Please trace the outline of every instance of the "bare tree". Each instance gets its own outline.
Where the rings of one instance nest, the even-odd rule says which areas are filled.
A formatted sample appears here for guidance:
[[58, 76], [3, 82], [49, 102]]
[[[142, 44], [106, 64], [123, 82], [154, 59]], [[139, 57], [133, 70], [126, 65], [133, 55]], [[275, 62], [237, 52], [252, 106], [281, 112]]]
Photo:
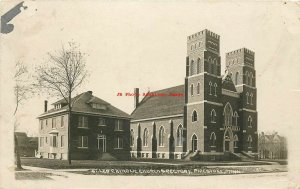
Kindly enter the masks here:
[[[15, 72], [14, 77], [15, 81], [14, 92], [16, 105], [14, 113], [14, 116], [16, 116], [17, 111], [20, 105], [21, 104], [27, 99], [29, 98], [32, 93], [31, 92], [31, 87], [32, 87], [29, 81], [30, 76], [29, 76], [27, 67], [20, 61], [18, 61], [15, 66]], [[22, 169], [19, 151], [18, 142], [17, 136], [16, 135], [14, 131], [14, 142], [16, 143], [14, 144], [15, 148], [15, 154], [16, 158], [17, 166], [18, 169]], [[14, 130], [15, 132], [16, 130], [18, 125], [17, 118], [15, 118]]]
[[49, 61], [42, 65], [37, 67], [36, 71], [37, 75], [37, 87], [43, 91], [47, 92], [50, 96], [58, 96], [63, 98], [67, 104], [68, 108], [68, 161], [71, 165], [71, 119], [73, 103], [72, 100], [72, 95], [75, 90], [79, 87], [88, 76], [88, 72], [86, 71], [85, 56], [74, 42], [68, 43], [68, 48], [62, 47], [61, 49], [53, 53], [48, 53], [49, 57]]

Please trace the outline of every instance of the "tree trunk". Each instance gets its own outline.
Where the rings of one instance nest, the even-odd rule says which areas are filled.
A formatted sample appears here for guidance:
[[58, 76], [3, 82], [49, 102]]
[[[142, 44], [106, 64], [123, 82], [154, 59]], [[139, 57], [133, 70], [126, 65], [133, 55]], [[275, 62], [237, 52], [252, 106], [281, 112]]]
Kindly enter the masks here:
[[15, 152], [16, 158], [15, 156], [16, 160], [17, 166], [18, 169], [22, 169], [20, 157], [19, 151], [18, 140], [16, 134], [14, 134], [14, 140]]
[[68, 104], [68, 109], [69, 107], [68, 113], [69, 111], [68, 115], [69, 113], [68, 118], [68, 162], [70, 166], [71, 164], [71, 145], [72, 141], [71, 136], [71, 114], [72, 112], [71, 107], [72, 109], [71, 102], [71, 94], [69, 94], [68, 101], [69, 101]]

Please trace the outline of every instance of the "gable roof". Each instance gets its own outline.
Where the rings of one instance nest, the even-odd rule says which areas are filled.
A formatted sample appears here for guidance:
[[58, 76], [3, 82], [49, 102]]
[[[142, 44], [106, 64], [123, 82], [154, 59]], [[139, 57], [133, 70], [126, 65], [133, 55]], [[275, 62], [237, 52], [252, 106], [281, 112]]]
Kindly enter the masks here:
[[237, 91], [234, 84], [232, 80], [232, 78], [230, 74], [226, 73], [222, 78], [222, 89], [225, 89], [230, 91], [237, 92]]
[[[71, 100], [73, 103], [72, 112], [83, 113], [101, 115], [107, 116], [111, 116], [127, 118], [129, 119], [130, 117], [128, 114], [117, 108], [113, 106], [107, 102], [97, 97], [93, 96], [91, 91], [87, 91], [76, 96]], [[64, 112], [68, 110], [68, 106], [64, 105], [62, 108], [58, 109], [50, 109], [49, 111], [45, 112], [39, 116], [37, 117], [40, 118], [46, 116], [50, 114], [56, 114], [54, 113]], [[107, 108], [105, 110], [92, 108], [90, 102], [97, 103], [106, 105]], [[67, 102], [64, 100], [60, 100], [52, 104], [55, 104]]]
[[149, 118], [153, 118], [157, 117], [174, 115], [183, 114], [185, 101], [185, 97], [183, 96], [169, 96], [170, 93], [179, 93], [184, 94], [184, 85], [180, 85], [173, 87], [169, 88], [151, 92], [152, 93], [162, 94], [166, 94], [166, 96], [145, 96], [139, 104], [137, 108], [132, 112], [131, 116], [132, 120], [144, 119]]

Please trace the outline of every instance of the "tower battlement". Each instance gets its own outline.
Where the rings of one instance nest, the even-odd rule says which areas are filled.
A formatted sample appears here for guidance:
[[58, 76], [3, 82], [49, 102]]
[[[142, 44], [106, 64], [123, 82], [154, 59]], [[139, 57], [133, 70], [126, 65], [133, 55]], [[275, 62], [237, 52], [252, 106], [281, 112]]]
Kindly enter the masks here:
[[220, 36], [217, 34], [207, 29], [205, 29], [201, 31], [193, 34], [187, 37], [187, 40], [190, 41], [196, 39], [200, 36], [204, 35], [205, 33], [208, 37], [209, 36], [218, 40], [220, 39]]
[[250, 50], [246, 48], [243, 48], [239, 49], [226, 53], [226, 56], [230, 56], [239, 54], [243, 53], [254, 56], [255, 54], [255, 52]]

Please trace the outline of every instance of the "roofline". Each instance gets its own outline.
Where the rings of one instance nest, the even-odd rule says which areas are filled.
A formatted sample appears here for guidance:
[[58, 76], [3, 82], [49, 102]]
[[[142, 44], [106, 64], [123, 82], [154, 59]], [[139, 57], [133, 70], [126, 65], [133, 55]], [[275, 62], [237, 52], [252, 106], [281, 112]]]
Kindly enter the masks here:
[[129, 123], [133, 123], [143, 121], [147, 121], [159, 119], [164, 119], [176, 117], [183, 117], [183, 114], [175, 114], [177, 115], [163, 116], [157, 117], [147, 118], [141, 119], [133, 120]]
[[[77, 111], [73, 111], [71, 112], [77, 114], [84, 113], [82, 114], [97, 115], [101, 115], [105, 116], [114, 117], [123, 118], [130, 119], [130, 116], [127, 117], [114, 115], [110, 114], [106, 114], [91, 112]], [[38, 116], [37, 118], [41, 118], [57, 114], [67, 112], [68, 114], [68, 110], [66, 109], [64, 110], [63, 110], [52, 112], [48, 114]]]

